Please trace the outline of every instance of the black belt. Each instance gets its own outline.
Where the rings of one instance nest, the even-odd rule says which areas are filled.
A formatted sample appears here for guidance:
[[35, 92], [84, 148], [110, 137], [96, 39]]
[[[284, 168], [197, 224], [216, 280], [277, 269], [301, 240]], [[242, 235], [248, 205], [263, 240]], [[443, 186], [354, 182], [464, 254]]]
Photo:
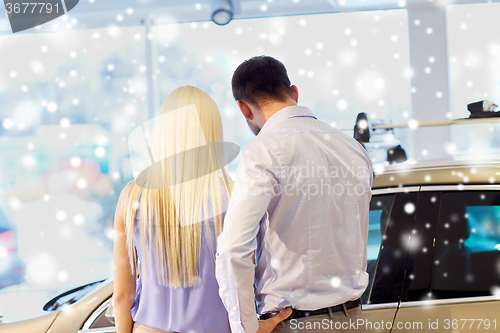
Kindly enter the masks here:
[[[336, 305], [331, 307], [323, 308], [317, 310], [307, 311], [292, 309], [292, 313], [286, 320], [297, 318], [320, 315], [325, 314], [329, 314], [330, 311], [335, 312], [344, 310], [344, 305], [346, 309], [350, 309], [356, 307], [360, 305], [360, 299], [352, 301], [348, 301], [342, 304]], [[264, 320], [269, 319], [278, 315], [279, 311], [277, 312], [271, 312], [260, 315], [260, 320]]]

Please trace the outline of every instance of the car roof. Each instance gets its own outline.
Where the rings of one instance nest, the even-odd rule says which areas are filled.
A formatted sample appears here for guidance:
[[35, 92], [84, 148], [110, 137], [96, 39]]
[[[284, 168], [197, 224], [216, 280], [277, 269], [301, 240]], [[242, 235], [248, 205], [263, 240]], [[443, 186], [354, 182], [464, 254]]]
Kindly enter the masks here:
[[469, 160], [465, 161], [438, 161], [415, 163], [404, 163], [384, 166], [374, 164], [373, 168], [374, 170], [373, 189], [378, 188], [427, 185], [490, 184], [500, 184], [500, 160]]

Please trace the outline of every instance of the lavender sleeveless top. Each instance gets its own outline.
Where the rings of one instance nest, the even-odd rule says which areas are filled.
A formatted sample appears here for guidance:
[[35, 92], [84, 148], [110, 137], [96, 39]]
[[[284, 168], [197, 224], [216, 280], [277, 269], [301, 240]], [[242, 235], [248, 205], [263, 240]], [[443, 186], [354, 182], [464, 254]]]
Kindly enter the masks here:
[[[173, 288], [156, 284], [157, 267], [151, 267], [152, 262], [151, 257], [155, 258], [154, 252], [148, 255], [148, 279], [141, 273], [137, 284], [135, 302], [131, 310], [133, 320], [142, 324], [163, 330], [184, 333], [231, 333], [227, 313], [218, 293], [219, 287], [215, 277], [215, 260], [216, 238], [212, 231], [208, 232], [202, 225], [201, 244], [197, 285], [184, 288]], [[140, 263], [145, 263], [145, 255], [141, 246], [139, 230], [140, 208], [138, 208], [135, 219], [134, 241]], [[227, 207], [227, 198], [223, 198], [224, 207]], [[212, 227], [214, 222], [212, 217], [209, 221]], [[141, 264], [141, 270], [145, 269]]]

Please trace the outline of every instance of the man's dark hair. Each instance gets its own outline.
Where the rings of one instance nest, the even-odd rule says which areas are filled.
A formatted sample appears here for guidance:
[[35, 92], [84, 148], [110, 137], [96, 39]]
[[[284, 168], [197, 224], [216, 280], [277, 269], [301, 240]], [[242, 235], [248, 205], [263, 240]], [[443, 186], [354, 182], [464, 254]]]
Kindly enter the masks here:
[[257, 56], [249, 59], [240, 64], [234, 73], [232, 79], [232, 89], [235, 100], [242, 100], [258, 106], [260, 101], [274, 100], [285, 101], [288, 96], [294, 98], [293, 92], [291, 88], [291, 84], [285, 67], [281, 62], [270, 56]]

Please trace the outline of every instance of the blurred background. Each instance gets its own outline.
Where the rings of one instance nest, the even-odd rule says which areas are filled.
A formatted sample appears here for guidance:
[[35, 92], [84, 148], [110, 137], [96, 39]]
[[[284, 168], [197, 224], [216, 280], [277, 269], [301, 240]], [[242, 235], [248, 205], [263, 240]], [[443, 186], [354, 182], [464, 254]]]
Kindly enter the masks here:
[[[495, 26], [500, 7], [495, 1], [383, 0], [234, 0], [233, 19], [226, 25], [215, 24], [211, 19], [220, 1], [196, 0], [82, 0], [71, 12], [43, 25], [13, 35], [3, 6], [0, 13], [0, 314], [12, 311], [8, 298], [26, 292], [30, 297], [20, 315], [28, 315], [30, 307], [39, 309], [36, 297], [43, 301], [60, 290], [109, 277], [113, 274], [112, 249], [114, 212], [121, 189], [133, 178], [127, 140], [133, 129], [157, 115], [162, 102], [173, 89], [186, 84], [197, 86], [210, 94], [219, 107], [223, 120], [225, 141], [237, 143], [244, 151], [247, 142], [253, 137], [232, 96], [230, 84], [232, 73], [243, 60], [262, 54], [274, 56], [286, 65], [291, 81], [299, 88], [299, 105], [307, 106], [323, 121], [352, 135], [357, 113], [365, 112], [373, 119], [396, 124], [438, 121], [468, 117], [467, 104], [485, 99], [500, 103], [500, 37]], [[393, 130], [411, 161], [499, 158], [500, 125], [496, 123], [426, 128], [416, 126]], [[386, 159], [386, 150], [372, 153], [374, 163]], [[241, 155], [228, 166], [232, 174], [235, 170]]]

